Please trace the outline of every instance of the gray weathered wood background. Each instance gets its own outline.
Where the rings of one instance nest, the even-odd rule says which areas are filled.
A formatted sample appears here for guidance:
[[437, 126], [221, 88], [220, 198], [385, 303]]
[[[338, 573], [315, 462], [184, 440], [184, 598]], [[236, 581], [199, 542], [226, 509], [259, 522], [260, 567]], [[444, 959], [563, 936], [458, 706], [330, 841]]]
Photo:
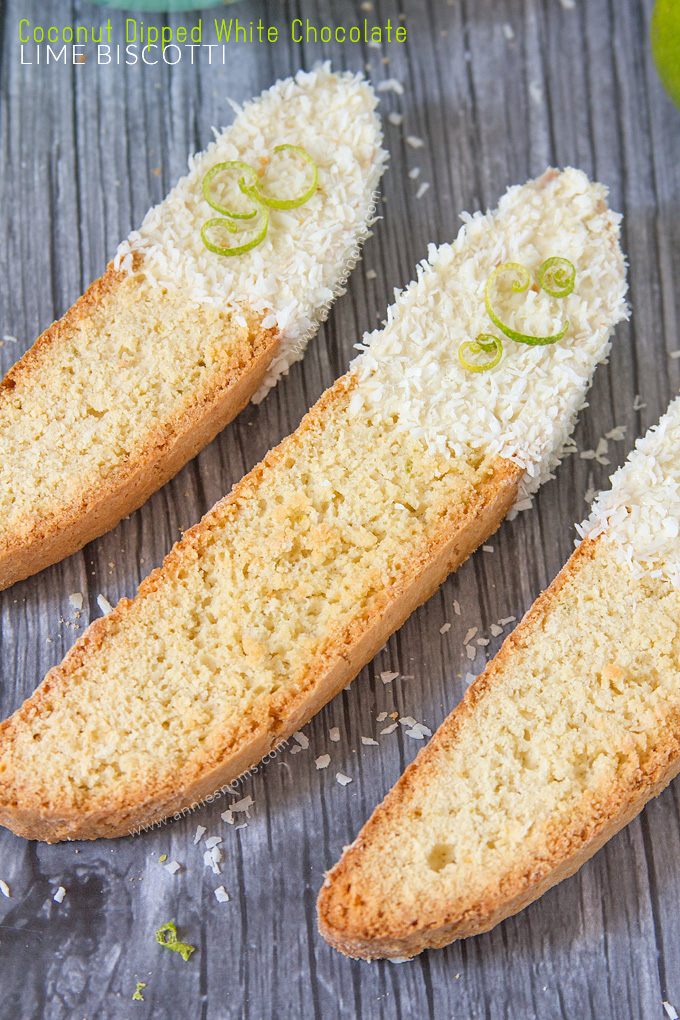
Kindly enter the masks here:
[[[287, 750], [242, 786], [255, 802], [247, 828], [222, 823], [223, 802], [151, 834], [110, 842], [46, 846], [0, 832], [0, 878], [10, 885], [11, 898], [0, 897], [0, 1016], [5, 1020], [114, 1020], [410, 1018], [520, 1020], [646, 1020], [664, 1017], [663, 999], [680, 1006], [680, 788], [676, 783], [573, 878], [491, 933], [397, 966], [349, 962], [316, 935], [314, 902], [323, 874], [420, 746], [400, 731], [365, 747], [360, 736], [377, 736], [380, 711], [410, 715], [434, 728], [462, 696], [465, 675], [499, 647], [497, 637], [469, 664], [462, 642], [467, 629], [521, 614], [567, 559], [588, 487], [598, 488], [680, 387], [678, 319], [680, 315], [680, 115], [663, 93], [651, 63], [646, 31], [652, 0], [334, 0], [246, 0], [229, 13], [278, 26], [281, 42], [232, 46], [227, 67], [184, 57], [176, 67], [98, 66], [92, 56], [79, 66], [20, 65], [18, 23], [97, 25], [108, 16], [120, 41], [124, 16], [83, 3], [11, 0], [0, 8], [0, 334], [19, 338], [0, 347], [3, 372], [103, 269], [117, 243], [184, 170], [187, 154], [209, 141], [211, 125], [230, 122], [227, 95], [239, 101], [319, 58], [332, 58], [336, 67], [369, 70], [374, 83], [393, 76], [404, 84], [404, 94], [382, 93], [381, 113], [403, 113], [403, 125], [384, 124], [392, 161], [384, 182], [384, 213], [348, 286], [304, 360], [262, 405], [250, 408], [146, 505], [101, 541], [0, 596], [1, 710], [8, 715], [63, 655], [89, 618], [99, 615], [96, 598], [130, 595], [175, 539], [287, 432], [348, 362], [354, 342], [381, 317], [395, 287], [408, 281], [428, 242], [450, 240], [458, 229], [458, 211], [494, 205], [506, 186], [537, 174], [549, 163], [578, 165], [610, 185], [612, 205], [626, 214], [623, 241], [630, 263], [631, 323], [618, 329], [609, 366], [600, 368], [576, 435], [580, 450], [592, 449], [613, 425], [627, 425], [626, 440], [609, 443], [609, 465], [572, 455], [528, 512], [501, 527], [490, 554], [480, 551], [393, 637], [371, 665], [306, 727], [311, 747], [294, 755]], [[299, 45], [289, 41], [288, 25], [298, 15], [321, 25], [396, 22], [403, 13], [408, 34], [406, 45]], [[189, 964], [155, 944], [154, 929], [172, 917], [197, 950]], [[221, 875], [213, 876], [192, 840], [198, 823], [225, 840]], [[67, 596], [85, 592], [85, 612], [77, 624]], [[387, 669], [414, 676], [384, 685], [378, 675]], [[183, 866], [173, 877], [157, 861], [163, 853]], [[328, 751], [331, 767], [317, 772], [313, 759]], [[213, 893], [223, 883], [232, 900], [220, 905]], [[143, 1002], [130, 1000], [138, 980], [146, 983]], [[336, 770], [354, 778], [345, 789], [334, 781]], [[196, 15], [174, 15], [169, 24], [195, 23]], [[419, 150], [404, 143], [410, 133], [426, 140]], [[68, 891], [61, 906], [52, 900], [60, 884]], [[331, 726], [340, 728], [340, 743], [328, 741]], [[422, 181], [432, 184], [423, 197], [415, 197]]]

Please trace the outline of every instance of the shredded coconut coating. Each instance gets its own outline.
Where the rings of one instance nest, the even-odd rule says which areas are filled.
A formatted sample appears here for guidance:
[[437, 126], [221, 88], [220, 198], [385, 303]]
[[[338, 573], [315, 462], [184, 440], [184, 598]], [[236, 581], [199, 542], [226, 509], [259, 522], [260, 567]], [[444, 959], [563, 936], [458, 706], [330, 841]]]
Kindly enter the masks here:
[[[376, 113], [377, 96], [360, 74], [332, 74], [329, 63], [280, 82], [239, 109], [233, 125], [222, 130], [204, 151], [189, 158], [189, 171], [159, 204], [149, 210], [139, 231], [133, 231], [117, 250], [114, 266], [131, 272], [134, 252], [144, 254], [143, 270], [152, 283], [185, 290], [189, 301], [239, 310], [245, 306], [264, 315], [263, 327], [278, 327], [282, 342], [254, 401], [258, 402], [295, 361], [302, 359], [306, 344], [326, 315], [355, 262], [373, 216], [375, 195], [388, 153], [383, 149], [380, 123]], [[278, 144], [295, 144], [307, 150], [318, 166], [318, 190], [302, 207], [285, 211], [271, 210], [267, 237], [244, 256], [224, 257], [209, 251], [202, 242], [200, 229], [215, 214], [202, 195], [202, 178], [215, 163], [237, 159], [259, 169]]]
[[614, 547], [619, 561], [628, 565], [635, 577], [663, 577], [680, 589], [680, 398], [676, 398], [658, 423], [639, 439], [624, 465], [611, 476], [611, 489], [603, 492], [594, 502], [589, 517], [576, 528], [581, 537], [596, 538], [604, 534]]
[[[508, 189], [495, 212], [462, 215], [465, 222], [453, 244], [429, 247], [428, 260], [419, 264], [417, 279], [396, 295], [383, 329], [364, 336], [363, 353], [351, 364], [360, 381], [350, 410], [356, 412], [363, 406], [398, 421], [399, 427], [427, 440], [430, 450], [462, 456], [473, 450], [508, 458], [526, 470], [517, 509], [530, 505], [527, 497], [547, 479], [560, 460], [598, 363], [607, 358], [613, 326], [627, 316], [625, 266], [618, 242], [621, 216], [606, 208], [607, 188], [590, 182], [583, 172], [569, 167], [562, 172], [547, 170], [538, 180]], [[504, 355], [495, 369], [477, 373], [464, 370], [457, 355], [460, 344], [484, 332], [499, 335], [485, 309], [485, 286], [495, 267], [510, 261], [523, 264], [532, 274], [532, 288], [503, 302], [503, 319], [516, 329], [535, 335], [552, 335], [569, 319], [567, 336], [552, 346], [528, 346], [503, 337]], [[552, 298], [535, 284], [537, 269], [550, 256], [564, 256], [576, 266], [574, 293], [562, 299]]]

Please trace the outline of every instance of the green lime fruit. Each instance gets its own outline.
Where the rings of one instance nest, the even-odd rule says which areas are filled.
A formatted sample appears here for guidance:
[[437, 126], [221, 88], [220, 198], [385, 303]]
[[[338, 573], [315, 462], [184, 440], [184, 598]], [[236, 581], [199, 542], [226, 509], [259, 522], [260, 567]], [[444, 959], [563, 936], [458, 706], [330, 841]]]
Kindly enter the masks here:
[[650, 33], [652, 56], [661, 81], [666, 91], [678, 108], [680, 108], [680, 0], [656, 0], [651, 19]]

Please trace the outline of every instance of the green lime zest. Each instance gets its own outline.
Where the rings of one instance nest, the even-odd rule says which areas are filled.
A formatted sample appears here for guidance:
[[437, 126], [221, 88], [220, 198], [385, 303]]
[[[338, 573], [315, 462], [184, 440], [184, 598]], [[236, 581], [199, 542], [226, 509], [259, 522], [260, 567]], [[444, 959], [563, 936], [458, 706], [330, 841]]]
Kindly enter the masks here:
[[541, 288], [552, 297], [559, 298], [565, 297], [573, 292], [576, 272], [574, 265], [566, 258], [555, 256], [544, 261], [538, 269], [538, 281]]
[[530, 285], [531, 279], [529, 272], [524, 266], [518, 263], [508, 262], [497, 267], [491, 274], [487, 282], [485, 290], [485, 304], [487, 312], [493, 323], [509, 338], [517, 342], [533, 346], [554, 344], [564, 337], [569, 327], [569, 322], [565, 321], [564, 325], [558, 333], [548, 336], [537, 336], [520, 332], [505, 324], [493, 307], [491, 293], [493, 285], [500, 275], [509, 272], [514, 274], [509, 288], [515, 293], [521, 293], [526, 291]]
[[208, 239], [207, 231], [213, 228], [221, 227], [233, 234], [237, 232], [237, 227], [226, 218], [216, 217], [205, 222], [201, 228], [201, 237], [206, 248], [214, 253], [225, 256], [235, 256], [243, 254], [260, 244], [266, 235], [269, 221], [269, 213], [265, 207], [260, 206], [260, 211], [262, 215], [262, 220], [259, 229], [250, 240], [241, 245], [233, 246], [218, 245]]
[[156, 932], [156, 939], [158, 943], [180, 954], [186, 963], [189, 959], [190, 955], [195, 951], [195, 947], [185, 942], [182, 942], [177, 939], [177, 931], [174, 922], [170, 921], [161, 926]]
[[[482, 372], [494, 368], [501, 360], [503, 349], [501, 340], [492, 334], [480, 333], [474, 341], [464, 341], [460, 346], [458, 352], [459, 361], [464, 369], [474, 372]], [[480, 362], [471, 360], [469, 356], [475, 357], [483, 353], [492, 355], [491, 359]]]
[[260, 186], [258, 192], [261, 199], [272, 208], [280, 210], [285, 210], [299, 207], [309, 201], [317, 190], [318, 182], [318, 168], [311, 156], [305, 150], [298, 146], [290, 144], [280, 144], [273, 149], [274, 154], [283, 151], [290, 151], [305, 160], [312, 170], [311, 182], [302, 194], [293, 199], [278, 199], [264, 191]]
[[146, 987], [146, 983], [141, 982], [137, 982], [136, 989], [132, 997], [133, 1000], [144, 1001], [143, 995], [141, 993], [142, 989]]
[[245, 176], [241, 176], [238, 182], [240, 190], [247, 195], [249, 187], [257, 187], [258, 175], [254, 168], [245, 162], [233, 160], [216, 164], [205, 174], [202, 184], [203, 196], [211, 207], [225, 216], [235, 219], [251, 219], [258, 213], [258, 204], [252, 211], [246, 212], [235, 211], [213, 200], [211, 191], [213, 180], [219, 174], [231, 170], [237, 170], [251, 176], [251, 186], [247, 185]]
[[[296, 208], [307, 202], [316, 192], [318, 184], [318, 167], [310, 155], [301, 147], [287, 143], [276, 146], [273, 150], [274, 154], [287, 149], [305, 160], [312, 169], [312, 180], [303, 193], [291, 199], [277, 199], [260, 188], [258, 173], [252, 166], [242, 161], [235, 160], [223, 162], [215, 165], [207, 171], [203, 178], [202, 187], [203, 196], [211, 207], [223, 215], [206, 221], [201, 228], [201, 237], [204, 244], [211, 252], [226, 256], [234, 256], [243, 254], [251, 250], [263, 241], [267, 233], [269, 222], [269, 212], [267, 207], [282, 210]], [[237, 182], [241, 192], [251, 200], [255, 208], [251, 211], [245, 212], [236, 211], [217, 202], [212, 195], [213, 180], [219, 173], [238, 170], [241, 174]], [[225, 228], [229, 233], [236, 233], [236, 226], [228, 221], [253, 219], [259, 210], [261, 217], [260, 228], [248, 242], [238, 246], [219, 245], [208, 239], [207, 231], [217, 227]]]

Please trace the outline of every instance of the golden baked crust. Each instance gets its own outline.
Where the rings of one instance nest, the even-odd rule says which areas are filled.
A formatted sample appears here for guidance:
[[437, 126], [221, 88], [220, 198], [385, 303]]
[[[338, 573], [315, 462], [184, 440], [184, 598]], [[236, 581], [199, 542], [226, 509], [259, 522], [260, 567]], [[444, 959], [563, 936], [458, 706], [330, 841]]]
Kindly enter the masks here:
[[[328, 943], [352, 958], [409, 958], [425, 949], [441, 947], [459, 938], [486, 932], [574, 872], [660, 792], [680, 770], [680, 718], [677, 693], [678, 628], [672, 625], [680, 605], [678, 593], [662, 580], [635, 581], [620, 564], [602, 539], [582, 543], [546, 591], [540, 596], [494, 658], [375, 811], [337, 864], [329, 871], [318, 897], [318, 927]], [[469, 724], [477, 719], [476, 748], [469, 748], [468, 765], [471, 773], [480, 768], [486, 748], [498, 745], [505, 721], [511, 729], [508, 698], [522, 699], [522, 677], [529, 686], [527, 663], [537, 660], [536, 649], [542, 651], [548, 681], [543, 706], [536, 704], [533, 716], [521, 703], [528, 730], [527, 747], [551, 726], [549, 706], [569, 697], [584, 704], [583, 714], [575, 712], [571, 724], [593, 733], [601, 732], [601, 744], [579, 763], [583, 773], [570, 796], [542, 815], [537, 810], [534, 825], [507, 837], [507, 846], [495, 856], [481, 852], [472, 864], [461, 863], [460, 877], [438, 878], [435, 894], [413, 863], [400, 869], [384, 847], [397, 831], [403, 840], [416, 826], [427, 827], [427, 812], [413, 807], [436, 790], [442, 796], [436, 812], [453, 811], [461, 794], [454, 768], [446, 768], [453, 748], [464, 754], [470, 741]], [[565, 784], [570, 779], [568, 755], [557, 740], [549, 765]], [[594, 617], [586, 662], [579, 658], [579, 637], [586, 638], [581, 614], [590, 600]], [[492, 832], [512, 832], [513, 818], [504, 812], [499, 802], [500, 821]], [[597, 699], [610, 679], [616, 693], [603, 710]], [[610, 632], [600, 631], [597, 614], [609, 611], [613, 622]], [[384, 893], [398, 884], [408, 890], [398, 903]], [[626, 634], [618, 623], [634, 612], [645, 626], [633, 619]], [[575, 669], [559, 655], [573, 644]], [[497, 700], [499, 712], [482, 716], [492, 698]], [[483, 821], [478, 824], [478, 845], [488, 837]], [[514, 757], [515, 771], [525, 768], [521, 755]], [[520, 783], [512, 792], [530, 798]], [[555, 634], [562, 633], [563, 645], [555, 647]], [[613, 721], [607, 717], [617, 709], [622, 718]], [[598, 773], [600, 756], [610, 758]], [[494, 729], [488, 720], [502, 720]], [[445, 876], [441, 863], [434, 870]]]
[[[126, 332], [144, 310], [145, 318], [134, 354], [139, 358], [144, 330], [148, 327], [148, 347], [158, 346], [158, 376], [162, 375], [163, 358], [172, 359], [174, 345], [191, 340], [199, 359], [201, 351], [200, 329], [206, 329], [199, 309], [194, 309], [195, 318], [180, 323], [175, 316], [172, 296], [165, 289], [148, 287], [141, 273], [128, 277], [110, 267], [60, 319], [51, 325], [0, 382], [0, 440], [6, 465], [4, 523], [0, 528], [0, 590], [71, 554], [116, 525], [173, 476], [242, 409], [259, 386], [278, 346], [277, 331], [261, 328], [259, 316], [249, 316], [248, 328], [239, 327], [230, 313], [212, 316], [205, 336], [216, 352], [212, 364], [197, 371], [197, 383], [186, 393], [175, 380], [175, 389], [159, 408], [160, 400], [137, 422], [131, 421], [127, 445], [99, 466], [82, 435], [84, 418], [81, 407], [65, 408], [61, 440], [66, 449], [56, 450], [50, 431], [70, 396], [64, 389], [74, 373], [84, 377], [80, 405], [91, 399], [85, 375], [95, 360], [101, 386], [100, 398], [113, 404], [133, 395], [125, 392], [126, 384], [138, 385], [139, 380], [126, 380], [116, 350], [128, 342]], [[26, 479], [19, 478], [30, 445], [34, 445], [35, 473], [44, 470], [45, 476], [28, 488]], [[81, 443], [81, 464], [66, 459]], [[65, 366], [67, 383], [59, 380]], [[117, 435], [110, 444], [121, 443]], [[139, 257], [135, 269], [142, 269]]]
[[[114, 611], [93, 623], [27, 702], [0, 726], [0, 821], [22, 836], [50, 840], [122, 835], [170, 815], [218, 791], [292, 733], [350, 681], [390, 635], [499, 524], [516, 497], [520, 469], [506, 461], [466, 463], [441, 456], [426, 457], [424, 444], [384, 423], [348, 418], [347, 407], [355, 380], [346, 375], [320, 398], [296, 431], [271, 452], [174, 547], [160, 567], [143, 582], [134, 601], [122, 600]], [[411, 511], [393, 500], [403, 492]]]

